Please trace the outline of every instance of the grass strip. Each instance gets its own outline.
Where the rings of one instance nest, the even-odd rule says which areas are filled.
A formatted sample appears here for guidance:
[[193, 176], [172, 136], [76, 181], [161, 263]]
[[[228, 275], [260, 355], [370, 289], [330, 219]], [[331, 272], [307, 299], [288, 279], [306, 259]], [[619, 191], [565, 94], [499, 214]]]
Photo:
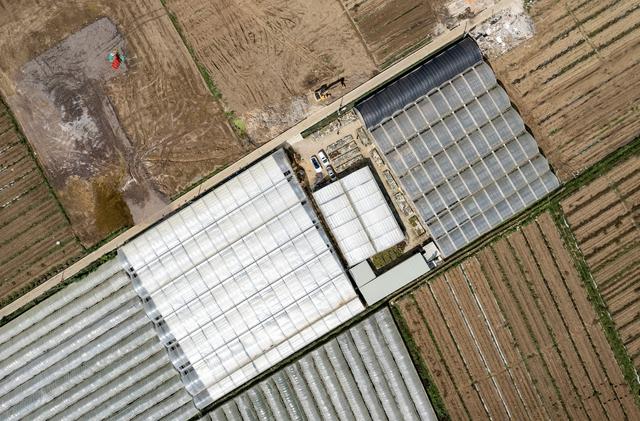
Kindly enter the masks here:
[[435, 383], [432, 379], [431, 375], [417, 345], [413, 339], [410, 329], [400, 310], [394, 305], [389, 305], [390, 309], [399, 331], [419, 376], [422, 382], [438, 420], [451, 420], [450, 416], [447, 411], [441, 395]]
[[558, 202], [549, 208], [551, 214], [563, 240], [571, 256], [578, 273], [582, 280], [586, 290], [589, 300], [592, 304], [597, 315], [606, 337], [614, 353], [616, 359], [628, 384], [632, 391], [636, 404], [640, 407], [640, 379], [631, 359], [617, 330], [608, 308], [595, 283], [582, 252]]
[[163, 7], [194, 63], [212, 96], [216, 99], [224, 110], [225, 115], [231, 127], [238, 138], [245, 140], [249, 139], [246, 129], [246, 123], [240, 118], [236, 114], [232, 109], [227, 111], [222, 100], [223, 96], [220, 90], [217, 86], [208, 70], [198, 57], [193, 47], [188, 40], [180, 23], [176, 15], [168, 7], [165, 0], [160, 0]]

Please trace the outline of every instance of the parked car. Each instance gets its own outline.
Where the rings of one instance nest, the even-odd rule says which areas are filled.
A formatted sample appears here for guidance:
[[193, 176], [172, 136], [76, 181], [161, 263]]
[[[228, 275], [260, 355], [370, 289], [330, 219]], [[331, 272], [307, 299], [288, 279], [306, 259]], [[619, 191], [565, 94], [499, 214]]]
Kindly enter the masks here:
[[314, 154], [310, 159], [313, 166], [317, 174], [318, 173], [322, 173], [322, 168], [319, 162], [317, 157]]
[[327, 164], [326, 169], [329, 176], [332, 181], [336, 181], [337, 180], [337, 176], [332, 166]]
[[329, 166], [330, 164], [329, 160], [324, 150], [320, 150], [317, 155], [317, 156], [322, 164], [325, 168]]

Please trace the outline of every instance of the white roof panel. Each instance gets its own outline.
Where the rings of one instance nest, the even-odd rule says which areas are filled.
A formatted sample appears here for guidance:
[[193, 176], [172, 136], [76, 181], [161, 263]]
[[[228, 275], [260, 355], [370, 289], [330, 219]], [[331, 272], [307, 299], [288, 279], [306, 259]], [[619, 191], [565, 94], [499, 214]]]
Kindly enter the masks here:
[[369, 168], [365, 167], [315, 192], [314, 197], [329, 227], [350, 267], [404, 240], [404, 235]]
[[[210, 403], [296, 351], [345, 320], [360, 312], [363, 308], [321, 228], [312, 223], [317, 219], [310, 207], [302, 203], [305, 197], [296, 180], [283, 175], [290, 168], [284, 154], [277, 152], [226, 183], [124, 246], [120, 251], [135, 271], [143, 299], [149, 297], [164, 320], [170, 333], [164, 340], [176, 340], [204, 388], [189, 391], [195, 395], [209, 394], [207, 398], [196, 400], [202, 404]], [[180, 370], [184, 362], [170, 351], [174, 364]]]

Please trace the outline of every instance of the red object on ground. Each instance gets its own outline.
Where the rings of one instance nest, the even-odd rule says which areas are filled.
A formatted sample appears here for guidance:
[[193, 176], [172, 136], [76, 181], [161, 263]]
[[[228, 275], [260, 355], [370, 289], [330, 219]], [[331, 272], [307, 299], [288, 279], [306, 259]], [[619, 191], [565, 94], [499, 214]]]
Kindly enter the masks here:
[[112, 62], [112, 68], [115, 69], [119, 69], [121, 62], [121, 60], [119, 54], [115, 54], [114, 58]]

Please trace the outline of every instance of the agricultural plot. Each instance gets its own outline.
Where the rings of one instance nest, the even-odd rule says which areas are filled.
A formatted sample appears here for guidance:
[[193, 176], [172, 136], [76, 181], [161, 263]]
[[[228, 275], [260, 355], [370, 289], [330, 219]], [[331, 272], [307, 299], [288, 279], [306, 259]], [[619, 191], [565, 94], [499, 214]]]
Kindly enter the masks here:
[[640, 418], [640, 411], [602, 330], [572, 260], [550, 215], [545, 213], [529, 224], [490, 245], [420, 288], [400, 298], [394, 305], [399, 309], [418, 350], [441, 394], [452, 419], [631, 419]]
[[597, 162], [609, 153], [632, 140], [640, 131], [640, 123], [638, 103], [640, 96], [640, 5], [634, 0], [580, 1], [560, 1], [544, 0], [535, 2], [531, 11], [537, 30], [535, 36], [491, 63], [496, 73], [532, 129], [543, 150], [562, 179], [566, 180]]
[[430, 41], [432, 37], [440, 34], [446, 30], [460, 24], [460, 20], [473, 16], [494, 4], [495, 0], [344, 0], [340, 0], [376, 64], [381, 67], [386, 67], [406, 53]]
[[636, 368], [640, 368], [640, 157], [634, 156], [564, 200], [562, 206], [568, 220], [599, 290], [608, 307], [613, 320], [632, 360]]
[[311, 97], [314, 90], [324, 83], [329, 83], [341, 77], [345, 78], [346, 89], [339, 85], [331, 90], [332, 96], [337, 97], [370, 78], [375, 70], [375, 66], [340, 4], [334, 0], [320, 0], [312, 2], [300, 0], [272, 0], [261, 2], [250, 0], [216, 0], [208, 2], [201, 1], [169, 0], [167, 6], [183, 29], [186, 40], [193, 48], [198, 59], [207, 70], [222, 94], [225, 104], [243, 120], [251, 137], [260, 142], [268, 140], [304, 118], [315, 102]]
[[437, 26], [443, 22], [445, 15], [444, 0], [431, 0], [427, 1], [417, 0], [368, 0], [364, 1], [354, 0], [340, 0], [362, 37], [364, 43], [378, 65], [385, 63], [395, 55], [418, 43], [428, 40], [436, 31]]
[[13, 299], [23, 290], [59, 266], [78, 256], [83, 252], [83, 248], [74, 234], [66, 217], [49, 188], [28, 147], [20, 137], [12, 121], [4, 104], [0, 102], [0, 306]]
[[[221, 108], [209, 91], [160, 2], [149, 0], [138, 2], [93, 2], [77, 1], [44, 5], [35, 1], [21, 2], [18, 6], [11, 2], [0, 0], [0, 75], [0, 88], [42, 162], [49, 181], [58, 194], [78, 234], [85, 245], [95, 244], [109, 233], [133, 222], [142, 220], [162, 207], [170, 197], [183, 190], [201, 177], [219, 169], [247, 152], [248, 147], [236, 138]], [[106, 57], [113, 47], [121, 47], [127, 58], [121, 70], [113, 73]], [[81, 32], [88, 25], [92, 25], [89, 31]]]

